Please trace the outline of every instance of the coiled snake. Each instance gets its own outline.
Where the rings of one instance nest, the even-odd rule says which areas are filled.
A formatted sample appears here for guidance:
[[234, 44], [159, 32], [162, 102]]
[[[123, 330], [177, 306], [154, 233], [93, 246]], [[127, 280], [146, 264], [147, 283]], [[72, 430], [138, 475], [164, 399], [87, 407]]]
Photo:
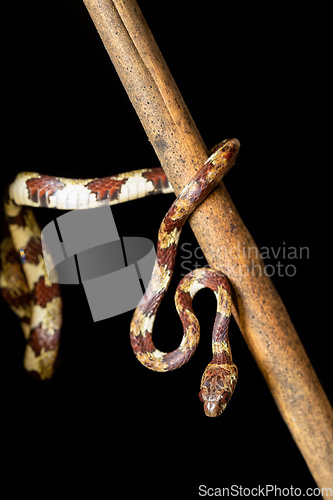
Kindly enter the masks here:
[[[24, 366], [30, 374], [42, 379], [51, 379], [58, 352], [61, 324], [61, 314], [62, 306], [59, 285], [49, 281], [43, 258], [39, 227], [32, 211], [26, 206], [65, 209], [93, 208], [106, 199], [110, 205], [159, 193], [168, 193], [172, 191], [162, 168], [139, 170], [101, 179], [70, 179], [27, 172], [19, 174], [9, 187], [5, 210], [10, 235], [1, 242], [1, 262], [0, 287], [3, 296], [20, 320], [27, 343], [24, 360]], [[182, 228], [188, 217], [218, 183], [234, 163], [239, 150], [238, 139], [229, 139], [219, 144], [203, 166], [186, 186], [174, 202], [164, 218], [159, 229], [155, 266], [148, 287], [134, 313], [130, 328], [131, 345], [138, 360], [146, 367], [156, 371], [170, 371], [181, 366], [189, 360], [195, 351], [199, 341], [199, 324], [192, 307], [193, 296], [202, 288], [211, 288], [217, 298], [217, 312], [213, 330], [212, 349], [213, 357], [202, 377], [199, 396], [204, 403], [205, 415], [218, 416], [223, 412], [235, 388], [237, 380], [237, 368], [232, 361], [228, 332], [231, 312], [231, 292], [229, 283], [224, 275], [207, 267], [193, 270], [180, 281], [175, 294], [176, 308], [183, 325], [183, 338], [178, 348], [171, 353], [164, 353], [155, 348], [152, 339], [152, 332], [157, 310], [168, 288], [174, 267], [178, 242]]]

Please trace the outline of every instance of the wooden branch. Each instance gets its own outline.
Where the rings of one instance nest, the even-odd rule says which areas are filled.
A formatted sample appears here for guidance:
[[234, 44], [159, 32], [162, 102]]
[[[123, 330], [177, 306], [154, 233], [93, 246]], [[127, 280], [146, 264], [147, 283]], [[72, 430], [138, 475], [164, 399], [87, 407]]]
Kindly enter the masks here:
[[[333, 468], [333, 416], [332, 409], [281, 300], [270, 279], [266, 276], [258, 248], [244, 225], [222, 183], [197, 209], [190, 219], [190, 224], [210, 266], [225, 273], [234, 287], [238, 303], [239, 316], [234, 312], [243, 335], [264, 377], [280, 411], [314, 478], [320, 488], [332, 488]], [[206, 148], [137, 4], [134, 0], [83, 0], [152, 145], [177, 195], [207, 157]]]

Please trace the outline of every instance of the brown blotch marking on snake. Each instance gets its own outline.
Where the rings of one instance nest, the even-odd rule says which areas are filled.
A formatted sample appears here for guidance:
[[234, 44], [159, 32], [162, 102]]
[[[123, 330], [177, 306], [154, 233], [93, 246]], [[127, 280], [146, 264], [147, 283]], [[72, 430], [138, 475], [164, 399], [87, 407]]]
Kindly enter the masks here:
[[157, 192], [159, 192], [168, 187], [169, 185], [167, 177], [163, 169], [159, 167], [153, 170], [149, 170], [149, 171], [143, 173], [142, 175], [147, 181], [151, 181], [153, 184]]
[[[21, 262], [15, 249], [12, 245], [8, 251], [8, 248], [4, 256], [0, 261], [0, 272], [3, 272], [5, 276], [7, 273], [6, 269], [9, 264], [10, 268], [10, 277], [7, 277], [11, 286], [7, 287], [0, 287], [0, 293], [4, 300], [8, 303], [10, 307], [16, 310], [22, 309], [29, 310], [30, 308], [31, 294], [28, 290], [26, 280], [21, 267]], [[20, 320], [24, 321], [24, 319], [21, 315]]]
[[30, 335], [29, 344], [32, 348], [38, 357], [41, 353], [42, 348], [46, 351], [54, 350], [58, 348], [59, 341], [60, 335], [60, 330], [56, 330], [50, 335], [45, 328], [44, 330], [40, 325], [32, 330]]
[[204, 276], [200, 276], [199, 280], [202, 285], [213, 290], [213, 291], [217, 291], [218, 289], [218, 285], [222, 285], [223, 288], [230, 294], [231, 294], [231, 288], [229, 283], [227, 279], [221, 279], [221, 276], [217, 275]]
[[186, 363], [194, 353], [195, 349], [186, 351], [185, 355], [184, 357], [184, 352], [178, 349], [177, 349], [171, 353], [167, 353], [164, 357], [163, 361], [167, 363], [168, 367], [168, 370], [172, 371], [180, 367]]
[[[176, 229], [174, 228], [181, 229], [184, 225], [185, 221], [181, 219], [177, 219], [176, 217], [178, 217], [182, 215], [178, 208], [173, 209], [173, 205], [165, 217], [163, 221], [165, 231], [169, 234], [172, 230]], [[172, 220], [172, 217], [176, 218], [176, 220]]]
[[14, 308], [16, 309], [21, 308], [25, 308], [30, 307], [31, 295], [30, 293], [24, 293], [20, 292], [20, 295], [17, 295], [12, 292], [7, 288], [1, 288], [0, 292], [3, 298], [8, 304], [9, 306]]
[[[186, 292], [180, 289], [178, 290], [177, 291], [177, 300], [181, 305], [182, 303], [182, 310], [183, 310], [187, 309], [194, 313], [193, 309], [193, 306], [191, 297], [189, 292]], [[185, 323], [186, 328], [188, 327], [187, 322], [186, 320], [187, 316], [183, 315]]]
[[[168, 211], [163, 221], [166, 232], [171, 232], [174, 228], [181, 229], [184, 225], [188, 217], [197, 205], [198, 206], [207, 196], [207, 187], [210, 183], [209, 193], [216, 186], [217, 182], [209, 182], [209, 175], [210, 170], [214, 169], [213, 165], [207, 163], [205, 173], [204, 175], [201, 170], [197, 174], [190, 182], [191, 186], [190, 193], [186, 190], [186, 192], [179, 195]], [[185, 200], [185, 205], [183, 202]]]
[[119, 179], [112, 177], [106, 177], [98, 179], [91, 181], [84, 186], [90, 190], [92, 194], [95, 194], [98, 201], [107, 200], [113, 200], [117, 199], [121, 191], [122, 185], [128, 181], [128, 178]]
[[9, 225], [16, 225], [20, 227], [24, 227], [27, 225], [24, 216], [24, 211], [22, 210], [15, 216], [11, 216], [7, 215], [7, 220]]
[[[6, 262], [15, 265], [20, 265], [20, 261], [19, 261], [17, 253], [14, 247], [12, 246], [9, 251], [6, 252], [5, 258]], [[2, 262], [0, 262], [0, 270], [2, 270], [3, 269]]]
[[33, 236], [29, 240], [24, 250], [25, 258], [25, 262], [37, 265], [39, 262], [42, 256], [42, 248], [41, 239], [38, 237]]
[[47, 207], [49, 202], [49, 197], [55, 193], [56, 191], [64, 189], [67, 186], [54, 176], [43, 175], [43, 174], [36, 178], [27, 179], [26, 184], [28, 189], [28, 193], [29, 199], [39, 204], [43, 207]]
[[220, 342], [224, 340], [228, 337], [228, 330], [230, 321], [230, 317], [227, 317], [219, 312], [217, 312], [216, 315], [214, 324], [214, 328], [218, 334], [216, 332], [215, 339], [216, 342]]
[[158, 241], [157, 252], [157, 259], [158, 263], [161, 267], [166, 266], [170, 270], [172, 270], [174, 265], [175, 260], [177, 251], [177, 245], [173, 243], [168, 247], [166, 248], [161, 248], [159, 243]]
[[[140, 311], [141, 309], [143, 315], [149, 317], [155, 314], [155, 312], [157, 308], [165, 293], [165, 292], [166, 291], [162, 290], [150, 298], [143, 301], [140, 305]], [[146, 298], [147, 294], [147, 293], [142, 297]]]
[[131, 337], [131, 345], [134, 353], [136, 354], [142, 352], [142, 351], [147, 352], [151, 352], [155, 351], [155, 347], [152, 341], [151, 333], [146, 332], [145, 336], [140, 335]]
[[41, 307], [45, 308], [50, 301], [54, 298], [60, 296], [60, 288], [59, 284], [53, 282], [51, 286], [45, 286], [45, 280], [43, 276], [41, 276], [38, 281], [35, 285], [34, 290], [35, 303]]

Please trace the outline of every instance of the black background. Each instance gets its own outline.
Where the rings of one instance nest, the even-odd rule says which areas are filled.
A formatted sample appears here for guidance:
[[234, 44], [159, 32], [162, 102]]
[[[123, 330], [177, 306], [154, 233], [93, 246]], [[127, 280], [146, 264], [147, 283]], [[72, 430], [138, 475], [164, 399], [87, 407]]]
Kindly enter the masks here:
[[[316, 486], [233, 320], [230, 333], [234, 359], [239, 369], [239, 384], [225, 414], [217, 420], [206, 418], [197, 395], [202, 373], [210, 358], [210, 333], [216, 306], [210, 292], [201, 292], [194, 302], [203, 330], [201, 343], [192, 360], [180, 370], [162, 375], [142, 368], [131, 351], [128, 332], [132, 312], [94, 324], [82, 288], [63, 286], [64, 308], [60, 371], [48, 385], [29, 380], [22, 368], [24, 341], [15, 317], [1, 302], [2, 404], [5, 469], [4, 477], [10, 478], [13, 491], [89, 492], [108, 498], [124, 494], [179, 498], [197, 498], [199, 484], [221, 488], [234, 484], [252, 487], [271, 483], [284, 487], [312, 487]], [[244, 222], [260, 247], [309, 247], [309, 258], [278, 261], [297, 266], [294, 277], [272, 276], [328, 396], [333, 398], [328, 342], [331, 328], [320, 324], [330, 314], [325, 307], [325, 284], [330, 245], [323, 220], [328, 158], [323, 162], [319, 156], [328, 149], [323, 134], [327, 128], [326, 47], [323, 10], [301, 11], [287, 4], [246, 4], [219, 2], [194, 3], [169, 0], [165, 2], [139, 1], [142, 10], [199, 129], [208, 147], [226, 137], [236, 136], [242, 144], [237, 164], [224, 181]], [[76, 0], [65, 2], [13, 2], [2, 19], [3, 54], [2, 127], [3, 188], [21, 169], [71, 177], [103, 176], [159, 164], [83, 4]], [[174, 195], [135, 201], [112, 209], [121, 236], [145, 236], [155, 241], [160, 222]], [[162, 350], [174, 350], [182, 336], [173, 304], [173, 292], [182, 271], [180, 264], [184, 259], [181, 250], [173, 283], [155, 323], [155, 344]], [[43, 209], [38, 212], [42, 226], [60, 213]], [[181, 241], [197, 247], [190, 230], [185, 227]], [[277, 266], [276, 258], [266, 262]]]

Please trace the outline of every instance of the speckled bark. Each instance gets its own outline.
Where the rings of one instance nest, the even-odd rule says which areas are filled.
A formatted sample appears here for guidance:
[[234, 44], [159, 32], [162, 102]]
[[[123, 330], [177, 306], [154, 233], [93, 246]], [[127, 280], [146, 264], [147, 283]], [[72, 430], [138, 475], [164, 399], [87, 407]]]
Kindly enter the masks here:
[[[270, 279], [263, 272], [263, 262], [247, 249], [256, 247], [255, 243], [245, 227], [224, 186], [221, 184], [196, 210], [190, 220], [190, 224], [209, 264], [227, 275], [236, 292], [239, 310], [238, 324], [255, 359], [266, 380], [281, 413], [306, 461], [309, 468], [319, 487], [332, 487], [333, 467], [333, 419], [331, 407], [294, 328], [286, 310]], [[86, 6], [154, 149], [177, 195], [207, 158], [207, 152], [202, 139], [189, 113], [137, 5], [134, 0], [83, 0]], [[245, 249], [240, 254], [239, 248]]]

